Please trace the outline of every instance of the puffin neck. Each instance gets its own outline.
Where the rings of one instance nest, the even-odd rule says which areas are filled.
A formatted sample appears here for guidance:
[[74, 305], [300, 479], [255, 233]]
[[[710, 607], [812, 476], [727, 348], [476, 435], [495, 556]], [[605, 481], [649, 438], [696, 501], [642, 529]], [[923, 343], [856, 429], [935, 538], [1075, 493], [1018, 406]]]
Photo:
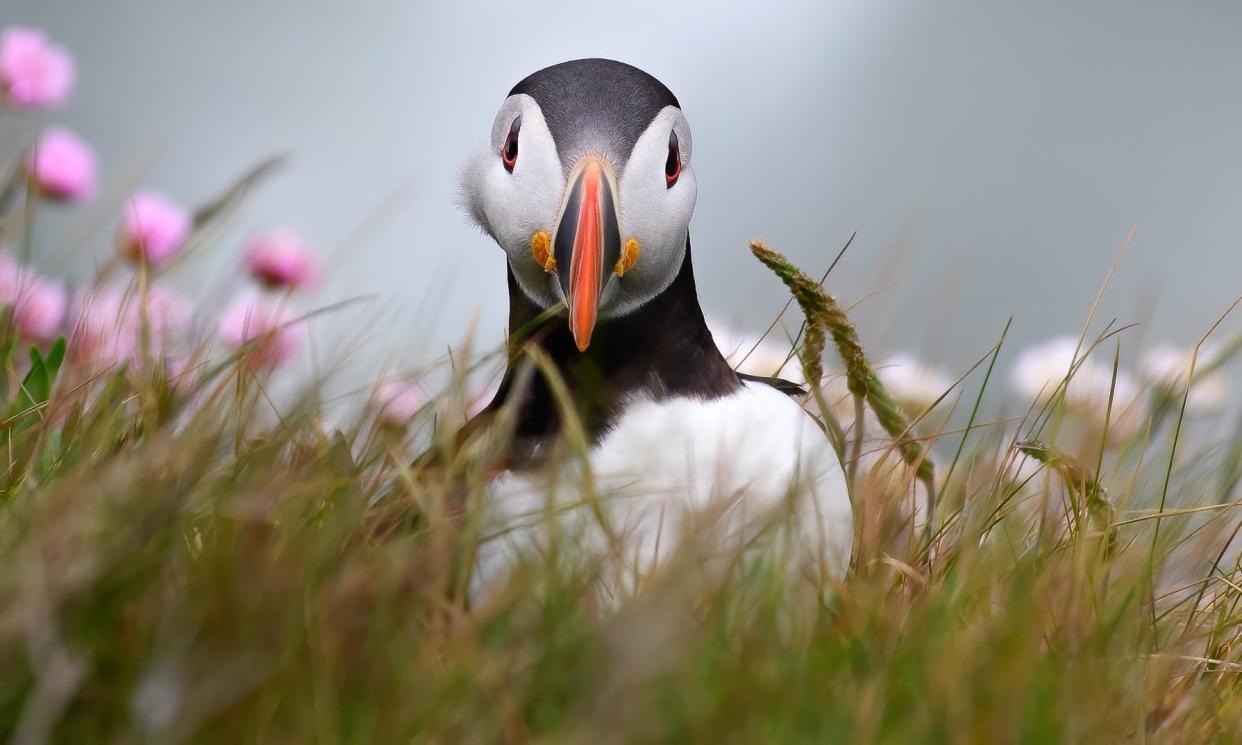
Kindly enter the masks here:
[[[677, 276], [667, 289], [626, 317], [600, 320], [587, 350], [579, 353], [563, 316], [546, 320], [526, 337], [541, 346], [565, 381], [583, 424], [594, 441], [604, 434], [629, 401], [643, 398], [656, 400], [676, 396], [712, 399], [732, 394], [743, 385], [717, 349], [699, 306], [692, 267], [689, 241]], [[518, 440], [543, 440], [560, 433], [558, 407], [545, 379], [539, 374], [532, 376], [528, 391], [512, 391], [515, 370], [522, 360], [518, 349], [511, 349], [509, 366], [489, 410], [497, 409], [514, 394], [521, 394], [517, 433]], [[543, 311], [522, 293], [509, 270], [510, 331], [527, 326]]]

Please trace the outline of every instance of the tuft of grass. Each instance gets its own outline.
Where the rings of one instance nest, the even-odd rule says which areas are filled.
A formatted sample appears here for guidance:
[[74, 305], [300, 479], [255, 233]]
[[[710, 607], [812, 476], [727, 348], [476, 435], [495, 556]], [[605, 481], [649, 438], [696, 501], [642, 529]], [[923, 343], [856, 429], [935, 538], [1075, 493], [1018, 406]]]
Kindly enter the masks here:
[[[161, 742], [808, 742], [1231, 742], [1242, 722], [1242, 569], [1232, 543], [1238, 524], [1233, 493], [1242, 436], [1190, 438], [1192, 425], [1088, 459], [1059, 442], [1056, 427], [1007, 447], [1004, 432], [976, 423], [953, 458], [955, 477], [937, 484], [943, 508], [930, 525], [935, 549], [916, 539], [904, 498], [909, 480], [859, 473], [853, 484], [855, 502], [879, 506], [860, 520], [855, 564], [840, 581], [789, 573], [780, 541], [758, 542], [722, 566], [704, 546], [687, 545], [628, 594], [601, 601], [600, 582], [611, 556], [590, 548], [567, 530], [482, 597], [465, 591], [488, 503], [488, 456], [461, 443], [458, 377], [404, 430], [366, 413], [329, 428], [312, 394], [276, 408], [265, 395], [267, 380], [234, 358], [205, 363], [192, 384], [170, 385], [162, 365], [79, 377], [65, 370], [61, 343], [27, 354], [11, 335], [3, 339], [0, 477], [0, 735], [16, 742], [150, 741]], [[849, 320], [818, 285], [761, 245], [755, 252], [779, 273], [809, 317], [804, 366], [811, 371], [829, 338], [848, 353], [852, 384], [878, 410], [888, 405]], [[926, 443], [947, 433], [914, 437], [909, 421], [888, 419], [885, 447], [918, 454], [910, 468], [929, 462]], [[519, 375], [553, 375], [535, 352]], [[590, 484], [566, 484], [594, 506]], [[501, 444], [510, 411], [496, 418]], [[411, 457], [429, 443], [438, 457]]]

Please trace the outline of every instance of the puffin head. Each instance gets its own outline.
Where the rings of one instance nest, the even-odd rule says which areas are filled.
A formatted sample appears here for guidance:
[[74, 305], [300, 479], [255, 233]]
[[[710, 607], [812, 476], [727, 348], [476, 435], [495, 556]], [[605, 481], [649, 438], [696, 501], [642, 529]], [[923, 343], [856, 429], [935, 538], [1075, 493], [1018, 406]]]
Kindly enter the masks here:
[[472, 156], [462, 172], [463, 201], [472, 219], [503, 248], [517, 285], [532, 302], [545, 309], [564, 303], [570, 328], [579, 351], [587, 348], [598, 320], [625, 316], [664, 291], [675, 279], [684, 257], [696, 195], [690, 128], [674, 95], [654, 77], [630, 65], [603, 59], [584, 59], [561, 63], [535, 72], [518, 83], [503, 102], [493, 124], [489, 148]]

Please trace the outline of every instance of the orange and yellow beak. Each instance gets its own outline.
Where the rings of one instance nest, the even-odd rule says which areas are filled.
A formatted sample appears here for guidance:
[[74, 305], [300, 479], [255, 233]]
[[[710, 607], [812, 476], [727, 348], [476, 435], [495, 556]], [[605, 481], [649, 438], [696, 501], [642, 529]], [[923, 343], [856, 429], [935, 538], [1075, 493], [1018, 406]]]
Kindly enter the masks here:
[[621, 255], [621, 245], [613, 187], [615, 180], [607, 163], [599, 158], [586, 157], [571, 170], [569, 190], [553, 240], [553, 250], [560, 284], [567, 303], [570, 329], [578, 349], [583, 352], [589, 345], [598, 318], [600, 301], [605, 285]]

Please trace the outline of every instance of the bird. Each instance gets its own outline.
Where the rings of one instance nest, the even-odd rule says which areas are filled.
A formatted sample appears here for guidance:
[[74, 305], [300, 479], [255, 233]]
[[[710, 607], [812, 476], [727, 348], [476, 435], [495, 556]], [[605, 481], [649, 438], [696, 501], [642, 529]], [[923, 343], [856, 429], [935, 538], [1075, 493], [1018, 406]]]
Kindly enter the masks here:
[[[710, 526], [713, 536], [746, 543], [776, 514], [796, 514], [799, 543], [816, 565], [834, 577], [844, 573], [851, 557], [853, 512], [840, 460], [820, 425], [790, 394], [802, 390], [790, 382], [735, 373], [716, 346], [697, 296], [689, 230], [697, 193], [692, 132], [677, 97], [654, 76], [620, 61], [592, 58], [561, 62], [532, 73], [513, 86], [495, 116], [488, 144], [469, 156], [461, 171], [461, 203], [469, 218], [503, 249], [507, 263], [510, 347], [508, 366], [492, 399], [466, 429], [510, 418], [500, 469], [487, 498], [501, 522], [526, 524], [522, 531], [503, 526], [492, 546], [479, 550], [485, 578], [543, 540], [532, 518], [562, 513], [596, 545], [615, 554], [633, 575], [616, 583], [632, 585], [667, 561], [682, 541], [703, 542], [690, 526]], [[578, 496], [569, 486], [586, 477], [597, 499]], [[585, 457], [568, 457], [567, 441], [576, 433]], [[532, 345], [554, 374], [532, 370]]]

